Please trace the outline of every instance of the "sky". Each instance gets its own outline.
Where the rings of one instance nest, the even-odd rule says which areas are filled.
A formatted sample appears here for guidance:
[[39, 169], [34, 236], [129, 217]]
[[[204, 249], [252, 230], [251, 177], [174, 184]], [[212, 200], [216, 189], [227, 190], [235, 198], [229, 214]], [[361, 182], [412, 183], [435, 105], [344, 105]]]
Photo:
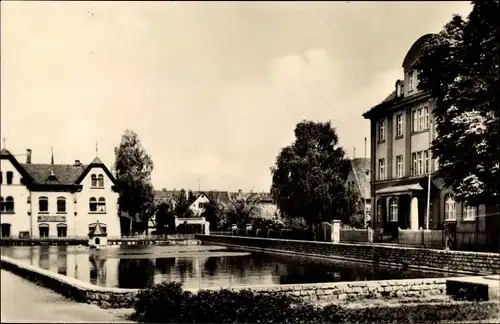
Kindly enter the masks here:
[[422, 35], [439, 31], [454, 14], [468, 15], [472, 7], [469, 2], [146, 2], [28, 2], [1, 1], [1, 134], [7, 149], [24, 161], [26, 148], [32, 149], [32, 163], [50, 163], [50, 153], [53, 146], [55, 163], [72, 163], [77, 159], [89, 164], [96, 154], [110, 167], [114, 161], [114, 150], [126, 128], [135, 131], [155, 165], [151, 180], [156, 189], [247, 190], [268, 191], [271, 183], [271, 169], [281, 148], [292, 143], [294, 126], [302, 120], [331, 121], [348, 156], [364, 157], [364, 137], [369, 138], [369, 123], [361, 115], [392, 92], [396, 81], [403, 77], [402, 60], [412, 44]]

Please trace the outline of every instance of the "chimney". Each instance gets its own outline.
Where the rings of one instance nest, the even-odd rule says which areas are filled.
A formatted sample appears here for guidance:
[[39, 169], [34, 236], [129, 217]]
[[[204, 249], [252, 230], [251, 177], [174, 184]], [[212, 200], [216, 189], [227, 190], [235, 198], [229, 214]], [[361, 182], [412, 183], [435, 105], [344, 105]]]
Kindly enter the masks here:
[[77, 166], [81, 166], [81, 164], [80, 160], [75, 160], [75, 161], [74, 165]]
[[32, 151], [31, 149], [27, 149], [26, 152], [26, 162], [27, 164], [31, 164], [31, 155]]
[[365, 136], [364, 141], [364, 156], [366, 160], [367, 157], [367, 139]]

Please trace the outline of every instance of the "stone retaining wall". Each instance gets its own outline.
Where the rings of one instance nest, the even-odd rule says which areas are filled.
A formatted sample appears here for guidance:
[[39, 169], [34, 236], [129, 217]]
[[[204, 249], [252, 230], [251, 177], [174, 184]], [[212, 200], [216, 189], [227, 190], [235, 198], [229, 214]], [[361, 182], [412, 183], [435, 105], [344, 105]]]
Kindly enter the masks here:
[[[436, 278], [432, 279], [415, 279], [395, 280], [327, 283], [255, 286], [231, 287], [230, 290], [239, 290], [248, 289], [265, 294], [270, 294], [276, 292], [288, 293], [302, 298], [307, 301], [314, 302], [322, 302], [344, 300], [358, 300], [384, 298], [418, 298], [443, 295], [446, 289], [446, 278]], [[59, 293], [76, 301], [95, 304], [103, 308], [134, 308], [138, 289], [126, 289], [101, 287], [26, 264], [5, 256], [1, 256], [1, 264], [2, 268]], [[207, 290], [217, 290], [221, 288], [214, 287]], [[198, 290], [189, 290], [193, 293]]]
[[388, 245], [320, 242], [261, 238], [234, 236], [197, 235], [196, 237], [204, 243], [243, 247], [257, 251], [297, 254], [317, 257], [343, 259], [350, 261], [373, 263], [383, 266], [394, 266], [443, 271], [465, 274], [500, 274], [500, 253], [487, 253], [456, 251], [436, 250]]
[[94, 285], [69, 277], [36, 267], [13, 259], [5, 256], [1, 256], [1, 268], [9, 271], [24, 278], [43, 286], [74, 300], [80, 302], [95, 304], [103, 308], [129, 308], [134, 307], [138, 290], [134, 289], [107, 288]]

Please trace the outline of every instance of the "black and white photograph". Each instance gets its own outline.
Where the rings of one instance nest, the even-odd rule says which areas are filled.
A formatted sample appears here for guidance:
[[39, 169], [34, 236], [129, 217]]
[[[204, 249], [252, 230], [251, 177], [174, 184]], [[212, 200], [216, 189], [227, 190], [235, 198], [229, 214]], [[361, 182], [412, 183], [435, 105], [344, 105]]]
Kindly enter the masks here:
[[500, 323], [500, 0], [448, 1], [19, 1], [1, 1], [0, 133], [1, 323]]

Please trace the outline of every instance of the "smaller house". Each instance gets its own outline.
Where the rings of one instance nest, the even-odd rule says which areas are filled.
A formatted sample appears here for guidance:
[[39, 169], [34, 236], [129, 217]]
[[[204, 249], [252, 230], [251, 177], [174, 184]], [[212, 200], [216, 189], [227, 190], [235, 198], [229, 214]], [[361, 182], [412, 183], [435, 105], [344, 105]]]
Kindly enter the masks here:
[[89, 247], [98, 249], [102, 247], [107, 246], [107, 234], [105, 224], [101, 223], [98, 221], [95, 223], [93, 223], [89, 225], [89, 239], [88, 243]]
[[347, 178], [345, 182], [345, 187], [349, 196], [347, 209], [349, 214], [356, 212], [356, 209], [362, 212], [366, 211], [369, 216], [371, 212], [370, 178], [370, 158], [355, 158], [350, 160], [349, 171]]
[[201, 215], [205, 210], [205, 205], [210, 202], [210, 201], [205, 193], [200, 193], [199, 195], [195, 196], [193, 196], [192, 201], [188, 202], [188, 210], [190, 210], [195, 217], [200, 217]]

